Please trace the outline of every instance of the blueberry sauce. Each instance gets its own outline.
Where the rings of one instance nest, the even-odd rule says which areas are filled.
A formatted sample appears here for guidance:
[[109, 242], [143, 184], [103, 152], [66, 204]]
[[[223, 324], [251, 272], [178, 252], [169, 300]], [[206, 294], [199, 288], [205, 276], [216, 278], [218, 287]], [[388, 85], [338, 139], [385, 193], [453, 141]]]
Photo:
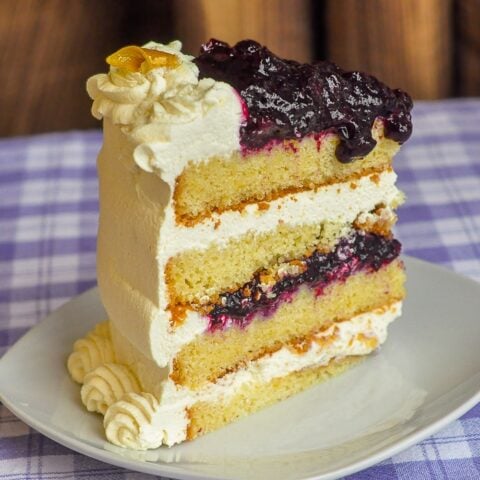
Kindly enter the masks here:
[[252, 321], [254, 316], [259, 314], [264, 317], [268, 317], [274, 313], [280, 304], [287, 302], [291, 302], [297, 290], [303, 285], [307, 285], [314, 290], [317, 296], [322, 295], [325, 288], [333, 282], [345, 281], [349, 276], [359, 271], [375, 271], [394, 260], [400, 254], [401, 246], [398, 240], [368, 233], [358, 232], [354, 235], [341, 240], [333, 251], [325, 254], [318, 251], [300, 261], [303, 266], [301, 273], [285, 276], [266, 289], [262, 283], [262, 272], [257, 273], [252, 280], [236, 291], [222, 294], [219, 303], [208, 313], [209, 325], [208, 330], [212, 332], [225, 329], [234, 326], [244, 328]]
[[252, 40], [244, 40], [231, 47], [226, 43], [213, 39], [201, 46], [201, 53], [194, 61], [199, 68], [201, 78], [208, 77], [228, 83], [237, 90], [247, 108], [247, 114], [240, 130], [241, 147], [246, 151], [264, 149], [274, 142], [296, 139], [326, 131], [336, 132], [341, 139], [335, 155], [343, 164], [370, 153], [376, 143], [370, 132], [376, 118], [383, 118], [386, 137], [403, 144], [410, 136], [412, 131], [411, 115], [412, 101], [408, 94], [398, 89], [392, 90], [374, 77], [358, 71], [346, 72], [331, 62], [319, 61], [309, 65], [277, 57], [265, 47]]

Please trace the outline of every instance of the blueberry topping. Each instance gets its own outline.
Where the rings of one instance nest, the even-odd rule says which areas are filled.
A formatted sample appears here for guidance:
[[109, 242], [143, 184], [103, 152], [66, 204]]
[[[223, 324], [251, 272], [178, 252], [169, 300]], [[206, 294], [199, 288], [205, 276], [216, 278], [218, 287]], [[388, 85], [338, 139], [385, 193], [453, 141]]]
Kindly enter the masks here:
[[241, 146], [248, 151], [262, 149], [272, 142], [300, 138], [325, 131], [336, 132], [341, 139], [335, 155], [343, 164], [366, 155], [375, 147], [376, 142], [372, 136], [371, 129], [376, 118], [383, 118], [385, 127], [385, 136], [402, 144], [410, 137], [412, 130], [411, 115], [412, 101], [408, 94], [398, 89], [392, 90], [374, 77], [361, 72], [346, 72], [331, 62], [321, 61], [310, 64], [302, 64], [292, 60], [281, 59], [255, 41], [243, 40], [231, 48], [227, 43], [212, 39], [201, 47], [201, 54], [194, 60], [200, 71], [200, 78], [207, 77], [228, 83], [236, 89], [248, 107], [248, 116], [240, 128]]

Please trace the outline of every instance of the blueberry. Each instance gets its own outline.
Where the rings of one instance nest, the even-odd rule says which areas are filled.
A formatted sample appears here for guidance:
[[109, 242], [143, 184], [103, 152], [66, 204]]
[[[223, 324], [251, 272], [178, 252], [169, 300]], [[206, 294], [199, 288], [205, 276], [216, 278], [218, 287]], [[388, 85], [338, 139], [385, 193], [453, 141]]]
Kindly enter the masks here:
[[266, 294], [261, 287], [260, 273], [256, 274], [252, 280], [237, 290], [222, 295], [221, 302], [213, 307], [209, 314], [209, 331], [223, 330], [230, 325], [229, 319], [238, 327], [243, 328], [249, 325], [257, 312], [265, 318], [274, 313], [282, 301], [289, 298], [302, 285], [308, 285], [316, 290], [320, 296], [326, 286], [335, 281], [344, 281], [350, 275], [360, 270], [375, 271], [397, 258], [400, 253], [401, 247], [400, 243], [394, 239], [359, 231], [352, 236], [340, 240], [334, 250], [328, 253], [314, 252], [308, 257], [303, 259], [306, 265], [305, 271], [296, 275], [287, 275], [275, 283]]

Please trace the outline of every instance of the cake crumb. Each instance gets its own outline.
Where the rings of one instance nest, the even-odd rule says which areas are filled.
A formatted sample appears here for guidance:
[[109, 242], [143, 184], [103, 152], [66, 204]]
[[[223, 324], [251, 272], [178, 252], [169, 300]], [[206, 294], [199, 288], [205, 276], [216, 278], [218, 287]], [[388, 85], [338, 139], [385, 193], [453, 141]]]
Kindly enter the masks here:
[[380, 183], [380, 178], [378, 174], [376, 173], [373, 174], [369, 176], [370, 180], [377, 185]]
[[[292, 141], [285, 141], [284, 144], [284, 149], [291, 152], [295, 154], [298, 153], [298, 146]], [[298, 145], [298, 142], [297, 143]]]
[[176, 305], [170, 305], [166, 307], [170, 310], [171, 316], [170, 322], [171, 326], [175, 328], [180, 326], [184, 321], [185, 320], [188, 308], [186, 305], [178, 304], [174, 304]]

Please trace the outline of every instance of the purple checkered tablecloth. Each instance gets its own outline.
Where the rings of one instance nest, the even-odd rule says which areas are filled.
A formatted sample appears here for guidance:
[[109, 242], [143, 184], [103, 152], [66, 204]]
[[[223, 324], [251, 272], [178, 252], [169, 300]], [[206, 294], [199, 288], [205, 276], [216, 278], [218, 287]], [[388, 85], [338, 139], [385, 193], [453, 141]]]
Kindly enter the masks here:
[[[51, 134], [20, 138], [0, 140], [0, 355], [32, 326], [69, 299], [95, 285], [95, 242], [97, 223], [97, 187], [95, 159], [101, 143], [101, 132], [89, 131]], [[397, 232], [406, 253], [440, 264], [480, 281], [480, 100], [471, 99], [426, 103], [418, 102], [414, 111], [414, 134], [398, 156], [396, 163], [400, 186], [407, 195], [408, 203], [401, 208]], [[348, 477], [352, 479], [480, 479], [480, 404], [460, 419], [421, 443], [373, 467]], [[51, 479], [78, 478], [152, 478], [105, 464], [72, 451], [52, 441], [28, 427], [0, 405], [0, 479], [46, 478]]]

